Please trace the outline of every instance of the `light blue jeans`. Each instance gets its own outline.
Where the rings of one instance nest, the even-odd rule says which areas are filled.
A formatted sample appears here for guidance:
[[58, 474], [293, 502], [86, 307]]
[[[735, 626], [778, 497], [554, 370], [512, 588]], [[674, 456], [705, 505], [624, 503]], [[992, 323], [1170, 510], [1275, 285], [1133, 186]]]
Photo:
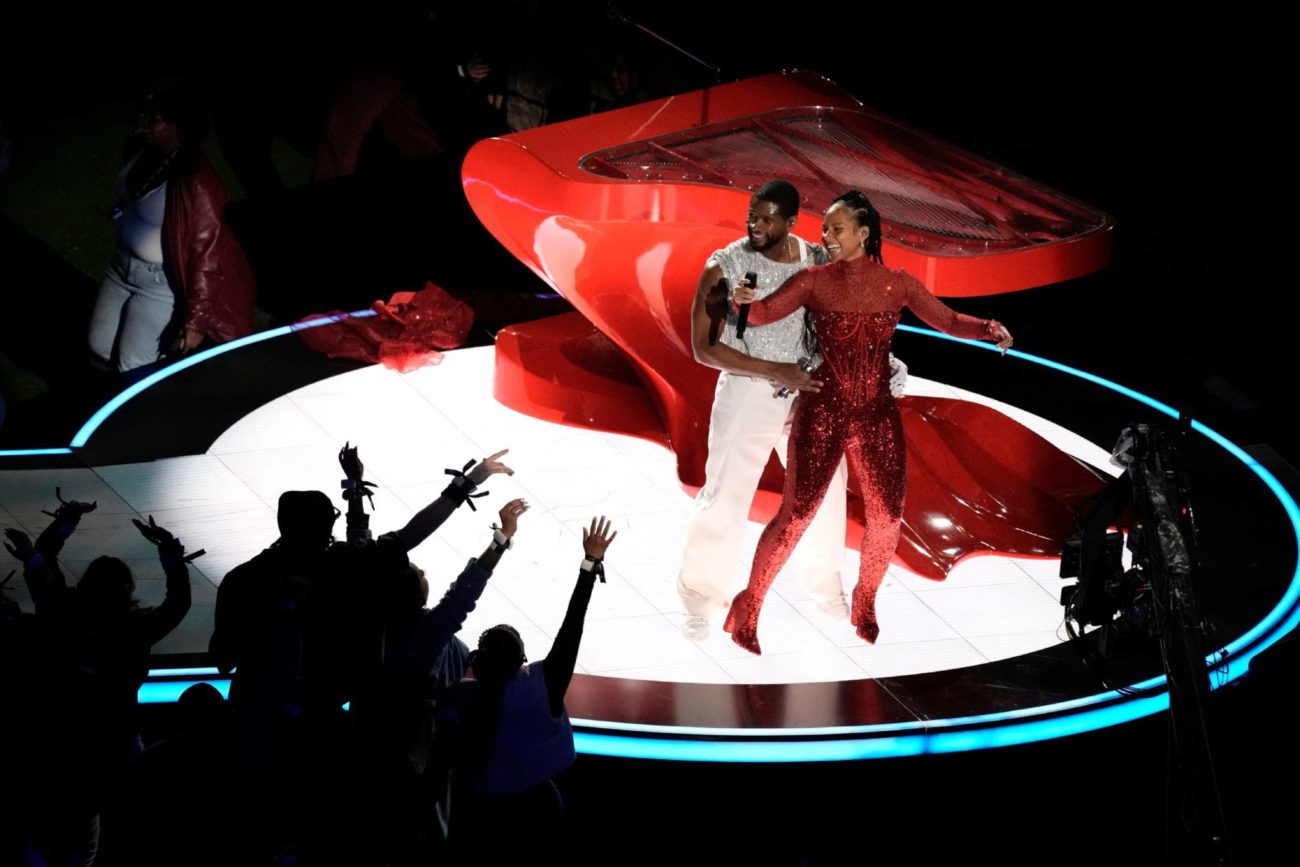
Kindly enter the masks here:
[[119, 247], [114, 250], [109, 267], [101, 284], [89, 327], [88, 341], [91, 351], [106, 361], [111, 361], [116, 350], [118, 371], [125, 372], [157, 361], [177, 333], [173, 321], [175, 295], [168, 282], [161, 263], [145, 262]]

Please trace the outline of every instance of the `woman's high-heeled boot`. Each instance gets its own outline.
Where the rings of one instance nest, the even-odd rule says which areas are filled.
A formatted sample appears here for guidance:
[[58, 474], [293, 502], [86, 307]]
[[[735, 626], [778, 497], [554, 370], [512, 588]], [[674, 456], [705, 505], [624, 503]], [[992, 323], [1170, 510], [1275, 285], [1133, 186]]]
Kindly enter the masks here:
[[739, 592], [733, 600], [723, 627], [724, 631], [732, 635], [732, 640], [739, 646], [756, 655], [761, 655], [761, 649], [757, 636], [757, 623], [762, 603], [756, 605], [749, 588]]
[[879, 634], [879, 627], [877, 622], [875, 604], [876, 588], [869, 588], [861, 583], [854, 586], [852, 597], [851, 622], [856, 627], [857, 635], [869, 643], [874, 644]]

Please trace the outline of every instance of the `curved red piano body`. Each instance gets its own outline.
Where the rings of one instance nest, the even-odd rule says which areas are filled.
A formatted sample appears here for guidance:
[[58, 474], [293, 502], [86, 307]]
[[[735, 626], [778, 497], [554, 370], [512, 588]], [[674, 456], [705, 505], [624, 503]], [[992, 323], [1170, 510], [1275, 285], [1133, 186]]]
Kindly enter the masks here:
[[[655, 439], [675, 451], [680, 481], [689, 488], [702, 485], [715, 372], [695, 362], [690, 343], [690, 310], [698, 277], [709, 254], [742, 235], [750, 191], [772, 177], [791, 179], [804, 198], [797, 234], [819, 241], [820, 214], [836, 194], [853, 186], [867, 192], [882, 212], [886, 262], [916, 274], [939, 296], [997, 294], [1068, 279], [1097, 270], [1108, 261], [1111, 221], [1108, 215], [871, 111], [835, 84], [808, 72], [770, 75], [479, 142], [467, 155], [462, 171], [465, 193], [477, 216], [508, 250], [564, 296], [586, 321], [565, 317], [514, 326], [498, 334], [495, 394], [505, 405], [535, 416]], [[958, 414], [903, 401], [909, 440], [909, 498], [900, 557], [917, 572], [940, 578], [955, 559], [976, 549], [1050, 554], [1059, 549], [1061, 516], [1007, 533], [1009, 499], [1043, 500], [1026, 489], [987, 494], [1001, 503], [964, 512], [987, 516], [967, 531], [934, 538], [934, 510], [974, 500], [927, 479], [918, 458], [939, 466], [957, 451], [927, 419]], [[981, 408], [967, 418], [995, 440], [1015, 440], [1033, 453], [1027, 460], [1040, 472], [1055, 466], [1042, 483], [1049, 498], [1070, 490], [1066, 510], [1101, 484], [1093, 471], [1079, 477], [1077, 463], [998, 413]], [[780, 467], [773, 459], [756, 503], [758, 520], [770, 517], [780, 489]]]

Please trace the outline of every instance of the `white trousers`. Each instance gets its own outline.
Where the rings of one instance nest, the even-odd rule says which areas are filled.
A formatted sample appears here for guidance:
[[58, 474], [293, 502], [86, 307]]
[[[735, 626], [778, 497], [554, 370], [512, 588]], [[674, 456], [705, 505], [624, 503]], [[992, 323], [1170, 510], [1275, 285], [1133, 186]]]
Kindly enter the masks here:
[[[773, 386], [765, 380], [722, 373], [719, 377], [711, 414], [705, 484], [696, 498], [686, 539], [678, 590], [687, 614], [708, 617], [727, 608], [746, 580], [738, 575], [739, 551], [753, 500], [763, 471], [774, 447], [785, 464], [788, 441], [788, 423], [794, 399], [773, 398]], [[805, 590], [819, 603], [843, 593], [840, 571], [845, 553], [847, 462], [842, 458], [825, 498], [792, 555]]]

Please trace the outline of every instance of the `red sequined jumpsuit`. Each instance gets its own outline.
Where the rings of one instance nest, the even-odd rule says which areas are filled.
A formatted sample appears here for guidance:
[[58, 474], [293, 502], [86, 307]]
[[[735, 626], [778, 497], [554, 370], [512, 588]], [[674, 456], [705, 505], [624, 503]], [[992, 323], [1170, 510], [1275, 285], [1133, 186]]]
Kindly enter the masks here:
[[820, 504], [843, 453], [862, 484], [866, 530], [862, 539], [859, 579], [853, 593], [851, 619], [861, 637], [873, 644], [879, 632], [875, 611], [875, 595], [898, 544], [905, 489], [906, 456], [902, 420], [889, 388], [891, 342], [902, 307], [907, 306], [926, 323], [943, 332], [966, 338], [989, 338], [989, 322], [957, 313], [935, 299], [921, 282], [905, 272], [892, 270], [863, 256], [809, 269], [793, 276], [775, 293], [750, 305], [749, 321], [755, 325], [776, 321], [805, 306], [811, 310], [825, 364], [815, 374], [824, 384], [818, 393], [804, 392], [797, 398], [790, 437], [783, 499], [779, 512], [761, 534], [747, 587], [734, 598], [725, 627], [736, 643], [758, 654], [757, 624], [764, 597]]

